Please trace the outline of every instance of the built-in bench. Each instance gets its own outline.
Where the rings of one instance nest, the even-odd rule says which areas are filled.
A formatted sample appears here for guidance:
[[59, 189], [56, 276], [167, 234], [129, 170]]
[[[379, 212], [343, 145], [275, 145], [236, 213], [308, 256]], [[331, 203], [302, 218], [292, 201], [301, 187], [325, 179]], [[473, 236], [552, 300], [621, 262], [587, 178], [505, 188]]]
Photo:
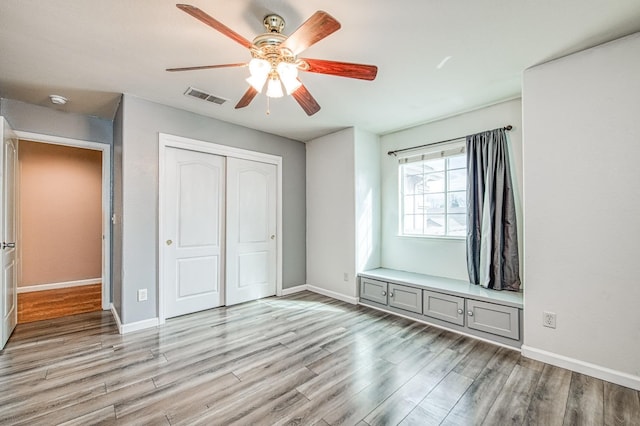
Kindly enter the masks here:
[[522, 343], [523, 294], [519, 292], [490, 290], [464, 281], [447, 278], [383, 268], [378, 268], [359, 273], [359, 303], [389, 312], [402, 315], [462, 333], [519, 349]]

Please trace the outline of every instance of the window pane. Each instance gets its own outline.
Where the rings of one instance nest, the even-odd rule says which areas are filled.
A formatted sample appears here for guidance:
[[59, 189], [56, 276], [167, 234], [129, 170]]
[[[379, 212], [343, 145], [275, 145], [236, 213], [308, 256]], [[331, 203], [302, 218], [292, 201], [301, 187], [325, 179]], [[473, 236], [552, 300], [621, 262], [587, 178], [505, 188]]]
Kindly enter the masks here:
[[429, 215], [425, 217], [425, 228], [424, 233], [427, 235], [445, 235], [445, 215]]
[[424, 210], [424, 199], [423, 195], [408, 195], [404, 197], [404, 214], [423, 214]]
[[403, 228], [403, 233], [407, 235], [423, 235], [423, 215], [404, 215]]
[[423, 175], [404, 175], [403, 191], [405, 195], [411, 194], [422, 193], [423, 183], [422, 185], [423, 179]]
[[424, 193], [444, 192], [444, 172], [435, 172], [437, 173], [432, 173], [424, 175], [425, 183]]
[[462, 155], [451, 156], [453, 157], [448, 157], [448, 168], [451, 169], [465, 168], [466, 170], [466, 154], [460, 154]]
[[445, 212], [445, 196], [444, 192], [439, 194], [431, 194], [425, 195], [425, 203], [426, 213], [432, 214], [437, 213], [441, 214]]
[[448, 190], [451, 191], [466, 190], [467, 176], [466, 169], [457, 169], [455, 170], [449, 170], [447, 174], [448, 176]]
[[402, 233], [406, 235], [451, 236], [463, 237], [466, 235], [466, 187], [467, 183], [466, 164], [466, 154], [460, 154], [452, 157], [440, 158], [419, 162], [407, 163], [400, 166], [400, 176], [402, 184], [401, 205]]
[[448, 220], [448, 234], [446, 235], [453, 236], [466, 236], [466, 218], [467, 218], [466, 214], [452, 214], [447, 216]]
[[439, 158], [438, 159], [434, 159], [425, 161], [423, 162], [424, 166], [424, 172], [427, 173], [435, 171], [443, 171], [445, 168], [445, 159]]
[[466, 205], [466, 191], [458, 191], [454, 192], [448, 192], [448, 213], [466, 213], [467, 210]]

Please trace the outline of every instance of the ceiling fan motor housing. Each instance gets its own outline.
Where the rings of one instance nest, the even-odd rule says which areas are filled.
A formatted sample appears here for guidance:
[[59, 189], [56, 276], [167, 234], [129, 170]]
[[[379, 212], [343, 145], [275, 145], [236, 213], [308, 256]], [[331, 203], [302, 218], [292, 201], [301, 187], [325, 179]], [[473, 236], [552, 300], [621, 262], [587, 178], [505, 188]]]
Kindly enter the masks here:
[[271, 14], [264, 17], [263, 23], [268, 32], [273, 33], [281, 33], [285, 26], [285, 20], [280, 16], [275, 14]]

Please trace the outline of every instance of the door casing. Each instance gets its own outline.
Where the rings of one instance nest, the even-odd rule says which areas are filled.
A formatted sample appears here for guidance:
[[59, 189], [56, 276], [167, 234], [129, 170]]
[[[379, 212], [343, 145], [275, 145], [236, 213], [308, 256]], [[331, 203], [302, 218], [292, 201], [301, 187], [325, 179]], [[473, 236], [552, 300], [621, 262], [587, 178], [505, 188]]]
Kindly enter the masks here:
[[[165, 183], [165, 147], [171, 147], [218, 155], [226, 157], [232, 157], [276, 165], [276, 295], [281, 297], [282, 291], [282, 174], [282, 157], [229, 146], [162, 133], [159, 133], [159, 207], [164, 205], [165, 195], [164, 191]], [[159, 273], [158, 278], [158, 296], [157, 301], [158, 323], [165, 324], [164, 299], [165, 295], [163, 274]], [[165, 219], [162, 209], [158, 208], [159, 215], [158, 226], [158, 242], [165, 241], [164, 224]], [[158, 256], [158, 269], [161, 270], [164, 263], [163, 245], [159, 243]]]

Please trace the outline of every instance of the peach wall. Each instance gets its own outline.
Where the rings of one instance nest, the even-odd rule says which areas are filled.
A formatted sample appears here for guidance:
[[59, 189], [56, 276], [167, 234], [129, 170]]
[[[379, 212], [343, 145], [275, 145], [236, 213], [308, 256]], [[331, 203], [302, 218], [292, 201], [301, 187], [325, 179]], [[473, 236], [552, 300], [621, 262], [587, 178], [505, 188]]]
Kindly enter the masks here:
[[102, 153], [98, 151], [26, 141], [19, 141], [19, 200], [21, 271], [18, 286], [26, 286], [98, 278], [102, 276], [102, 202], [101, 197]]

